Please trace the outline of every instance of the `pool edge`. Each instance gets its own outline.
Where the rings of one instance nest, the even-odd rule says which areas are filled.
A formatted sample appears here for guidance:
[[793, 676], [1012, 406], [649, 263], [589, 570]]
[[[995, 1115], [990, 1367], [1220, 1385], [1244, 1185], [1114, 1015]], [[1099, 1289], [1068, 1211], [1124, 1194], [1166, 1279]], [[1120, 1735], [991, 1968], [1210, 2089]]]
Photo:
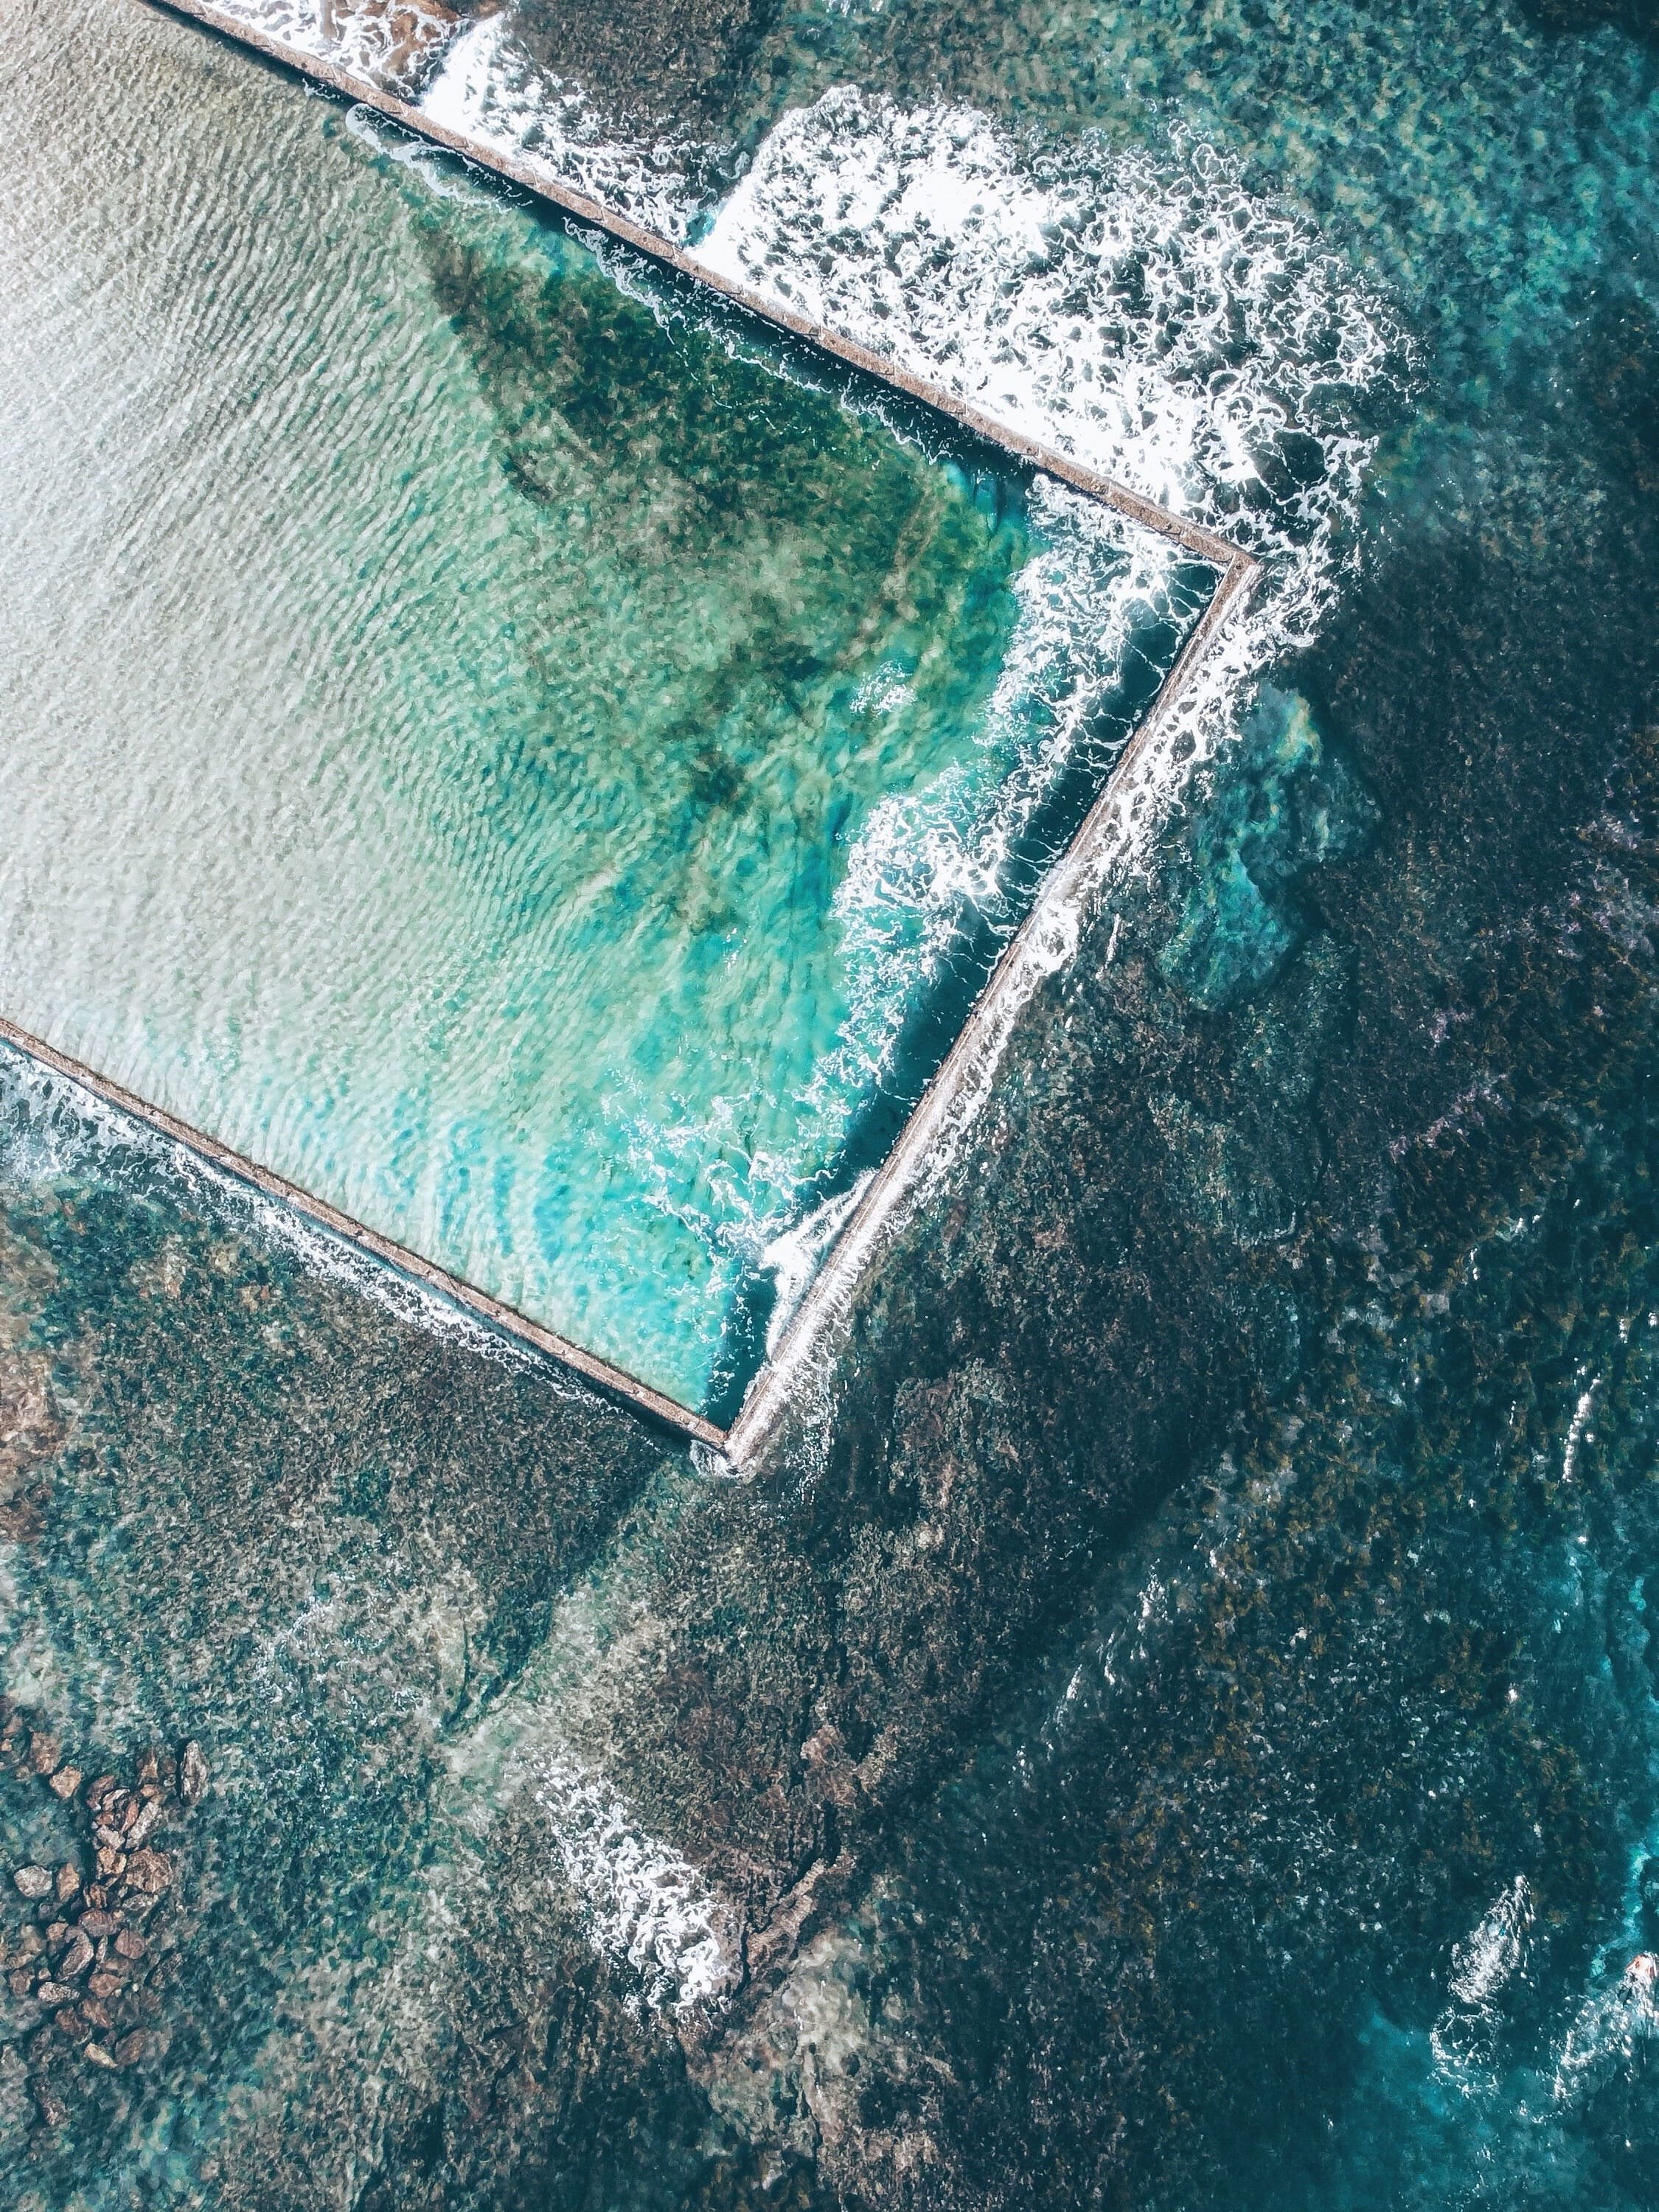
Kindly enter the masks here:
[[607, 1394], [717, 1449], [725, 1449], [727, 1432], [653, 1387], [360, 1221], [267, 1167], [191, 1126], [0, 1015], [0, 1041], [191, 1152], [226, 1174], [290, 1206], [323, 1227], [493, 1326], [528, 1343]]
[[782, 1412], [815, 1345], [848, 1306], [874, 1253], [878, 1237], [947, 1123], [951, 1107], [982, 1065], [992, 1073], [1006, 1036], [1001, 1020], [1004, 1003], [1021, 990], [1024, 959], [1042, 931], [1079, 912], [1088, 866], [1108, 839], [1121, 780], [1194, 677], [1228, 616], [1244, 606], [1260, 574], [1260, 563], [1241, 553], [1225, 568], [1208, 606], [1114, 767], [1076, 836], [1047, 874], [1027, 915], [1005, 949], [948, 1053], [809, 1284], [775, 1348], [750, 1385], [723, 1447], [732, 1464], [740, 1466], [757, 1454]]

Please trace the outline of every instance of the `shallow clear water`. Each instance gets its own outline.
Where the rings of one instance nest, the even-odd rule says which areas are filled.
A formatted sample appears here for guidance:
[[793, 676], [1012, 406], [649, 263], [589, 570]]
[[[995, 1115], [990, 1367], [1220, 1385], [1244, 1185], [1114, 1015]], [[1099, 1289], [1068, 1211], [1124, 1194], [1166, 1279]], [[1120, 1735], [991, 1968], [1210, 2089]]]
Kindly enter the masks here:
[[[146, 1739], [204, 1741], [216, 1786], [166, 1832], [180, 1873], [148, 2055], [106, 2075], [20, 2000], [0, 2030], [0, 2152], [21, 2202], [401, 2207], [1352, 2207], [1644, 2212], [1659, 2201], [1659, 1682], [1654, 1637], [1658, 991], [1659, 52], [1633, 0], [1084, 5], [608, 8], [519, 0], [481, 82], [430, 84], [775, 283], [1256, 544], [1270, 570], [1263, 598], [1123, 814], [1125, 863], [1009, 1041], [991, 1097], [899, 1231], [755, 1481], [714, 1483], [592, 1401], [131, 1133], [15, 1068], [3, 1096], [7, 1683], [76, 1747], [127, 1770]], [[8, 1851], [85, 1842], [37, 1781], [0, 1777]], [[588, 75], [548, 101], [562, 39]]]
[[[0, 584], [9, 834], [0, 1004], [17, 1023], [691, 1406], [729, 1407], [753, 1371], [766, 1307], [763, 1253], [879, 1147], [937, 1054], [929, 990], [951, 952], [951, 997], [1020, 907], [1018, 848], [1052, 761], [1079, 742], [1106, 760], [1173, 653], [1207, 583], [1152, 538], [967, 452], [927, 451], [790, 361], [589, 245], [234, 57], [152, 37], [125, 71], [76, 85], [73, 46], [16, 88], [3, 357], [12, 391]], [[26, 219], [29, 116], [46, 102], [73, 145]]]

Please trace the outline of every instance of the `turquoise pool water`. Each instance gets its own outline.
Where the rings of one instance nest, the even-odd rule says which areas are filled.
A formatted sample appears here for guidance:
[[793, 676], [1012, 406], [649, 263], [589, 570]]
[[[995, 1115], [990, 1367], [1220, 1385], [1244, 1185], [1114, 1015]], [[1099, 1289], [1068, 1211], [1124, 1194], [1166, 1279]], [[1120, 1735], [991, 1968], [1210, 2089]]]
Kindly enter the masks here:
[[95, 9], [56, 50], [66, 159], [43, 179], [12, 131], [10, 193], [0, 344], [14, 416], [1, 463], [0, 658], [8, 688], [0, 1007], [24, 1027], [692, 1407], [729, 1412], [760, 1357], [775, 1243], [884, 1148], [1031, 884], [1169, 663], [1209, 583], [1152, 538], [881, 409], [646, 270], [228, 49], [169, 33], [135, 45], [131, 73], [95, 62]]

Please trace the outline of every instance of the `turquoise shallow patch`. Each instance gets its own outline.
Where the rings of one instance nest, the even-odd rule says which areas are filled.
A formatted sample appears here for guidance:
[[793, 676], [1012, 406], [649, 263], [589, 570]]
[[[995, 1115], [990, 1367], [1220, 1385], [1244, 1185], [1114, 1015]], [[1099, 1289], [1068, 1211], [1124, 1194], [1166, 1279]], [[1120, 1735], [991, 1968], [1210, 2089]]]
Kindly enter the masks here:
[[[15, 527], [0, 554], [10, 860], [0, 900], [0, 1011], [118, 1080], [696, 1408], [729, 1410], [760, 1356], [769, 1244], [879, 1150], [941, 1049], [1033, 878], [1037, 844], [1062, 832], [1176, 647], [1201, 592], [1115, 520], [1088, 525], [979, 450], [944, 451], [647, 276], [277, 82], [209, 52], [198, 100], [165, 122], [163, 158], [139, 178], [100, 157], [51, 180], [37, 254], [0, 315], [13, 434], [0, 468]], [[1083, 625], [1119, 622], [1122, 667], [1085, 676]], [[234, 99], [237, 174], [224, 177], [225, 100]]]

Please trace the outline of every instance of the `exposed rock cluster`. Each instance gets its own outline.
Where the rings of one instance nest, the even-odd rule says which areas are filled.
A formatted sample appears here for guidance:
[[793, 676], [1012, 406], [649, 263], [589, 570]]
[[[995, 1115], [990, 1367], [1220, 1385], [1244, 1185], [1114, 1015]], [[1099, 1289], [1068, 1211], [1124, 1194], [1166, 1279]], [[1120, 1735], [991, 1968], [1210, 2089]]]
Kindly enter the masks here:
[[177, 1897], [180, 1859], [170, 1832], [205, 1796], [210, 1776], [201, 1747], [192, 1740], [175, 1756], [152, 1746], [137, 1755], [130, 1783], [111, 1770], [89, 1780], [55, 1736], [7, 1697], [0, 1696], [0, 1761], [17, 1780], [39, 1783], [81, 1817], [87, 1844], [53, 1865], [27, 1863], [11, 1870], [12, 1890], [33, 1912], [0, 1954], [13, 2004], [13, 2022], [24, 2041], [30, 2086], [40, 2121], [50, 2128], [62, 2124], [82, 2066], [116, 2072], [166, 2051], [167, 2033], [156, 2024], [173, 1944], [166, 1933], [168, 1902]]

